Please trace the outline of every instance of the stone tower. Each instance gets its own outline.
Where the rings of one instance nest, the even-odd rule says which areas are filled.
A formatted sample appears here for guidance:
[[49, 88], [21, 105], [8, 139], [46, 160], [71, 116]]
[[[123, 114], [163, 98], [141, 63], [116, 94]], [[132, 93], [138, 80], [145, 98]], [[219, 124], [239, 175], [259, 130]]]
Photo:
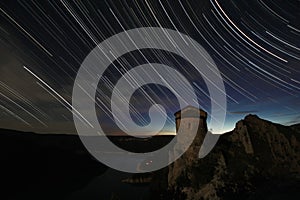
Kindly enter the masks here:
[[[202, 143], [207, 131], [207, 126], [206, 122], [207, 118], [207, 113], [204, 111], [195, 107], [191, 106], [188, 106], [183, 109], [175, 113], [176, 127], [177, 141], [177, 145], [185, 145], [187, 140], [191, 137], [193, 137], [192, 133], [197, 133], [192, 144], [187, 151], [190, 160], [198, 158], [198, 154]], [[181, 130], [179, 130], [179, 126], [183, 126]], [[176, 146], [175, 149], [176, 151]]]
[[[170, 156], [174, 156], [182, 151], [182, 146], [186, 144], [189, 137], [192, 137], [192, 133], [196, 132], [196, 135], [192, 143], [186, 152], [177, 160], [173, 164], [169, 165], [169, 169], [168, 182], [170, 187], [175, 184], [177, 177], [183, 172], [185, 168], [187, 168], [193, 164], [194, 162], [198, 160], [198, 154], [204, 138], [207, 132], [207, 126], [206, 122], [207, 118], [207, 113], [202, 110], [192, 106], [188, 106], [183, 109], [175, 113], [177, 142], [174, 147], [173, 152], [170, 152]], [[179, 126], [182, 126], [180, 130], [179, 131]]]
[[[183, 109], [178, 111], [174, 114], [176, 122], [176, 133], [179, 134], [181, 134], [177, 132], [180, 124], [186, 127], [187, 130], [191, 129], [193, 125], [195, 125], [194, 126], [198, 124], [201, 127], [199, 128], [203, 128], [204, 125], [206, 125], [207, 113], [204, 111], [195, 107], [191, 106], [188, 106]], [[200, 116], [200, 120], [199, 118]]]

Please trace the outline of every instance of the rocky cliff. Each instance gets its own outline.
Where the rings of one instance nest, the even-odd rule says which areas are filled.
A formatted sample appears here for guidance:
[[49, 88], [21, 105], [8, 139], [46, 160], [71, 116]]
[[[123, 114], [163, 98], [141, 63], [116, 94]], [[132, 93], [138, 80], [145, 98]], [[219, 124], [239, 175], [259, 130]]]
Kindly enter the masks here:
[[[165, 198], [174, 199], [265, 199], [300, 198], [300, 132], [299, 126], [293, 126], [289, 127], [274, 123], [261, 119], [255, 115], [249, 115], [237, 123], [234, 130], [221, 136], [215, 148], [209, 155], [202, 159], [194, 159], [193, 154], [189, 151], [184, 154], [179, 160], [169, 167], [168, 180], [168, 193]], [[199, 139], [204, 137], [200, 135], [196, 143], [192, 144], [191, 149], [199, 149]]]

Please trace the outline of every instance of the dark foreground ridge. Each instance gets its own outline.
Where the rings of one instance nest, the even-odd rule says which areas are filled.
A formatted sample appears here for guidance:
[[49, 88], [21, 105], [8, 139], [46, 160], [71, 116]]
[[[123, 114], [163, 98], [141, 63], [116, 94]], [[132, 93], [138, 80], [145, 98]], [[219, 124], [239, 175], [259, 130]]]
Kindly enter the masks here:
[[105, 171], [107, 167], [94, 160], [86, 150], [77, 136], [73, 135], [50, 135], [38, 134], [1, 129], [0, 132], [0, 150], [1, 164], [0, 168], [1, 182], [1, 190], [0, 199], [62, 199], [67, 194], [84, 186], [92, 177]]
[[[37, 134], [29, 132], [24, 132], [4, 129], [0, 129], [0, 154], [1, 160], [0, 173], [2, 189], [1, 199], [64, 199], [74, 192], [84, 188], [87, 184], [107, 171], [108, 167], [95, 160], [88, 152], [81, 142], [79, 136], [75, 135], [47, 134]], [[144, 152], [153, 151], [167, 144], [175, 136], [161, 136], [144, 139], [125, 136], [109, 137], [112, 142], [126, 150], [134, 152]], [[101, 184], [97, 190], [101, 190]], [[88, 138], [93, 140], [93, 136]], [[108, 173], [116, 173], [114, 171]], [[127, 173], [125, 177], [129, 177]]]
[[[105, 181], [99, 181], [103, 183], [110, 180], [110, 177], [117, 177], [115, 182], [110, 181], [111, 187], [118, 187], [118, 183], [134, 185], [124, 198], [122, 191], [123, 186], [109, 194], [107, 199], [127, 199], [129, 195], [133, 196], [142, 191], [147, 191], [141, 199], [217, 199], [221, 200], [234, 199], [300, 199], [300, 125], [285, 126], [264, 120], [255, 115], [249, 115], [237, 123], [234, 130], [221, 136], [216, 146], [210, 154], [201, 160], [194, 157], [199, 149], [203, 136], [198, 136], [188, 151], [172, 165], [154, 173], [142, 174], [129, 174], [114, 171], [95, 160], [87, 151], [82, 144], [78, 136], [74, 135], [45, 135], [0, 129], [1, 179], [2, 190], [1, 199], [65, 199], [71, 194], [83, 190], [95, 177], [106, 177]], [[125, 149], [137, 152], [149, 151], [168, 143], [174, 136], [165, 136], [146, 139], [134, 139], [130, 137], [110, 137], [111, 141]], [[87, 199], [101, 199], [98, 194], [106, 192], [101, 190], [104, 185], [100, 185], [93, 190], [98, 192], [94, 197], [90, 196]], [[203, 135], [207, 129], [206, 122], [203, 126]], [[81, 196], [90, 195], [91, 190]]]

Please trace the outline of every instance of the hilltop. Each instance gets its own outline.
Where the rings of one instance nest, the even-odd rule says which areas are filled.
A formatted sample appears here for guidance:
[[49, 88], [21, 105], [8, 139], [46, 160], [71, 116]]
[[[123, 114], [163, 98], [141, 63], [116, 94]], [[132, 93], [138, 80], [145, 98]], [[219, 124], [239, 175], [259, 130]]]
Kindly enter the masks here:
[[294, 199], [300, 197], [300, 138], [299, 125], [285, 126], [262, 119], [255, 115], [247, 115], [244, 119], [237, 122], [233, 131], [223, 134], [220, 138], [215, 148], [209, 155], [202, 159], [186, 159], [191, 155], [185, 155], [176, 162], [185, 163], [179, 166], [180, 170], [171, 165], [168, 171], [168, 189], [165, 199], [201, 199], [205, 200], [218, 199], [222, 200], [229, 199]]

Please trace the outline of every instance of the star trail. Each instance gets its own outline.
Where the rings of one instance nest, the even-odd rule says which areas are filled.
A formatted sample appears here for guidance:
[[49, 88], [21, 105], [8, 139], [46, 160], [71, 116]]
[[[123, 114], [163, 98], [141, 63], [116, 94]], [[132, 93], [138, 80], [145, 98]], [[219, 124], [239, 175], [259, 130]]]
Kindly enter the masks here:
[[[49, 1], [13, 1], [5, 0], [0, 2], [0, 105], [1, 127], [28, 131], [60, 133], [75, 133], [73, 113], [87, 126], [92, 126], [81, 114], [72, 107], [72, 89], [78, 69], [89, 52], [104, 40], [120, 32], [140, 27], [158, 27], [171, 29], [186, 34], [203, 46], [213, 59], [221, 73], [225, 86], [227, 98], [227, 114], [223, 132], [233, 129], [236, 121], [251, 113], [272, 121], [286, 125], [300, 123], [300, 26], [299, 22], [300, 4], [298, 0], [284, 1], [278, 0], [270, 1], [264, 0], [242, 1], [237, 0], [171, 1], [151, 0], [135, 1], [94, 1], [90, 0], [82, 1], [53, 0]], [[94, 100], [99, 120], [107, 134], [123, 134], [114, 122], [110, 112], [110, 101], [113, 89], [117, 82], [128, 70], [146, 63], [160, 63], [176, 69], [190, 81], [197, 95], [199, 105], [210, 114], [211, 108], [211, 101], [207, 87], [198, 72], [194, 70], [190, 63], [180, 57], [169, 52], [153, 49], [140, 49], [126, 54], [116, 59], [104, 73], [97, 86], [97, 94]], [[159, 103], [167, 110], [168, 118], [162, 133], [171, 134], [175, 132], [175, 127], [173, 113], [179, 109], [179, 105], [173, 93], [165, 87], [149, 84], [138, 89], [130, 99], [131, 118], [138, 124], [146, 126], [149, 121], [148, 110], [154, 103]], [[176, 41], [169, 39], [176, 47]], [[90, 73], [92, 77], [98, 75]]]

